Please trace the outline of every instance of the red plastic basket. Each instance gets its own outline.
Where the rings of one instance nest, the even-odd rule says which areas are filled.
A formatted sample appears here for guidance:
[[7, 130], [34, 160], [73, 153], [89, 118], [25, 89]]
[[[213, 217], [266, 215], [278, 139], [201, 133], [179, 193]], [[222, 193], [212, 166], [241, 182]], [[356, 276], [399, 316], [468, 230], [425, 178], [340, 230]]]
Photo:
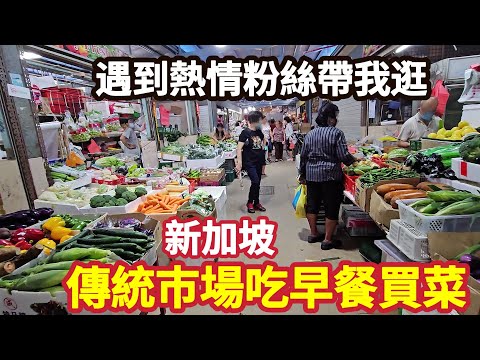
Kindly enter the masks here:
[[95, 183], [109, 185], [119, 185], [124, 183], [125, 181], [125, 176], [119, 175], [117, 175], [118, 179], [116, 180], [106, 180], [94, 178], [92, 178], [92, 183]]
[[346, 191], [353, 195], [355, 195], [356, 187], [355, 182], [356, 184], [356, 179], [360, 176], [354, 176], [344, 175], [344, 187]]

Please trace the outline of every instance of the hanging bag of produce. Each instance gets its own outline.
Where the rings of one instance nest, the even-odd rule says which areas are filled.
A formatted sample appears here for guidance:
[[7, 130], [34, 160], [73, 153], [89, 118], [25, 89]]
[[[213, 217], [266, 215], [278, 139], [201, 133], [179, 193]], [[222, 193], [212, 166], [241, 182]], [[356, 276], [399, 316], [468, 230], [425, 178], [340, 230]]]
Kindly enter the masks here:
[[438, 101], [438, 105], [436, 111], [435, 110], [435, 115], [439, 116], [443, 116], [445, 112], [447, 102], [449, 97], [449, 93], [447, 89], [444, 87], [443, 82], [442, 80], [437, 80], [432, 90], [432, 95], [430, 96], [433, 96], [437, 97]]

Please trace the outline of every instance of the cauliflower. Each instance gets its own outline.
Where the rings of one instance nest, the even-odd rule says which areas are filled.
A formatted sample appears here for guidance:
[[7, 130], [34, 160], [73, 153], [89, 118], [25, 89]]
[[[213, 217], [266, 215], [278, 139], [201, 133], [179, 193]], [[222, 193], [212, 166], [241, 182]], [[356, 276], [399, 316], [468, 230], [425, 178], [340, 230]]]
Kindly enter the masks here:
[[39, 200], [47, 201], [52, 202], [57, 202], [58, 200], [58, 199], [55, 193], [50, 191], [45, 191], [39, 196]]

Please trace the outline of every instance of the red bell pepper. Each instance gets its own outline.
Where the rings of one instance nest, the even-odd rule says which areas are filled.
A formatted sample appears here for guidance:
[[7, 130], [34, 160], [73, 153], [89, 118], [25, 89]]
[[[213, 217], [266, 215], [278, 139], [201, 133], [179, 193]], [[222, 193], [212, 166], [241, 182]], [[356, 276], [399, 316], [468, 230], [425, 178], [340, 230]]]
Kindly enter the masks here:
[[45, 237], [45, 235], [43, 231], [38, 229], [17, 229], [17, 230], [13, 232], [10, 241], [15, 244], [20, 241], [24, 240], [31, 243], [32, 244], [34, 244], [41, 239]]
[[18, 248], [22, 250], [27, 250], [31, 248], [33, 246], [27, 242], [28, 241], [23, 240], [18, 242], [14, 245]]
[[23, 241], [27, 241], [27, 239], [23, 236], [18, 236], [16, 237], [12, 237], [9, 239], [11, 243], [15, 245], [19, 242]]
[[45, 237], [45, 235], [43, 231], [39, 229], [24, 229], [26, 233], [26, 234], [25, 238], [31, 242], [35, 243]]
[[9, 241], [4, 239], [0, 239], [0, 246], [13, 246], [13, 244]]

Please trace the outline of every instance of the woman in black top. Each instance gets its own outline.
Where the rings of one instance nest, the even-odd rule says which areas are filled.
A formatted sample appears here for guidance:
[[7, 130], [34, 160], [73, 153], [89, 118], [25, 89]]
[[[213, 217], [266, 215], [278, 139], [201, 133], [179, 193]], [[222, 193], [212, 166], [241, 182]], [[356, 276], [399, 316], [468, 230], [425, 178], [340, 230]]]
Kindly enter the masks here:
[[247, 205], [247, 209], [249, 213], [255, 213], [255, 211], [267, 211], [260, 203], [259, 198], [260, 185], [262, 174], [262, 168], [265, 163], [265, 150], [266, 140], [262, 130], [262, 125], [260, 121], [264, 115], [259, 111], [254, 111], [249, 113], [248, 118], [248, 128], [243, 130], [239, 137], [237, 149], [237, 163], [236, 170], [239, 174], [243, 169], [246, 170], [251, 182]]

